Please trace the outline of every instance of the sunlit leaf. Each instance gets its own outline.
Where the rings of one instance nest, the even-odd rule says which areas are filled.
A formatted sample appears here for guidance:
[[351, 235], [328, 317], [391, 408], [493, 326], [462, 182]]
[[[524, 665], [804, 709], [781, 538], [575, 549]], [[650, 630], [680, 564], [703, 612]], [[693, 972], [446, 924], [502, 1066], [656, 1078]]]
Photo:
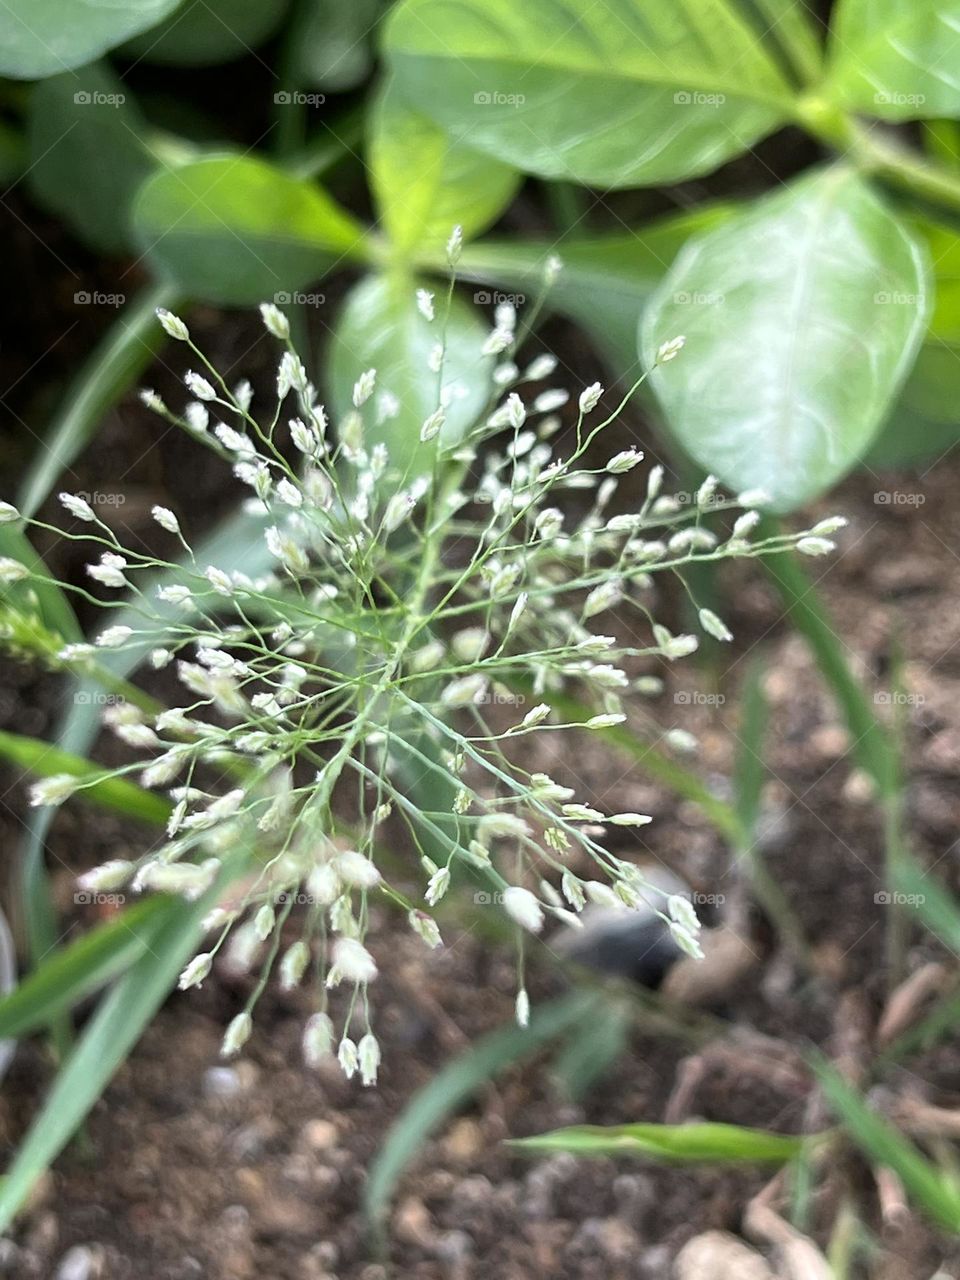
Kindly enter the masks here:
[[405, 254], [418, 247], [445, 244], [455, 224], [460, 224], [467, 239], [487, 228], [511, 200], [520, 176], [510, 167], [455, 140], [419, 111], [407, 105], [393, 86], [388, 85], [378, 99], [369, 117], [370, 135], [368, 147], [371, 167], [371, 180], [383, 224], [394, 246]]
[[134, 228], [141, 247], [160, 272], [194, 297], [239, 304], [251, 304], [300, 287], [320, 278], [335, 262], [363, 257], [363, 229], [314, 182], [293, 177], [264, 160], [239, 154], [209, 157], [155, 175], [143, 186], [133, 209]]
[[728, 0], [679, 0], [672, 5], [651, 6], [643, 0], [602, 0], [587, 6], [568, 0], [405, 0], [392, 11], [385, 30], [386, 49], [404, 95], [461, 141], [535, 174], [619, 187], [667, 182], [710, 171], [782, 124], [791, 109], [791, 89], [749, 18]]
[[680, 358], [655, 371], [652, 381], [672, 432], [686, 452], [736, 490], [760, 488], [770, 495], [772, 510], [789, 510], [824, 491], [862, 457], [877, 434], [914, 359], [926, 328], [930, 297], [926, 255], [916, 237], [883, 204], [854, 171], [840, 166], [817, 171], [763, 200], [719, 228], [693, 239], [680, 255], [649, 306], [642, 325], [641, 350], [651, 364], [661, 343], [682, 333], [688, 340]]
[[951, 0], [839, 0], [831, 23], [829, 90], [848, 107], [890, 120], [907, 120], [940, 116], [960, 116], [960, 1]]
[[[328, 354], [329, 387], [334, 409], [341, 418], [352, 409], [352, 389], [360, 374], [371, 367], [377, 370], [376, 400], [382, 420], [367, 431], [368, 446], [382, 440], [389, 448], [392, 468], [401, 475], [416, 474], [415, 467], [429, 461], [435, 446], [420, 444], [420, 427], [438, 406], [438, 375], [429, 371], [430, 353], [441, 338], [445, 300], [436, 299], [437, 318], [429, 323], [416, 306], [416, 281], [402, 274], [369, 277], [354, 287], [342, 306]], [[442, 377], [442, 399], [448, 401], [446, 422], [440, 437], [447, 443], [455, 442], [472, 426], [487, 402], [489, 360], [480, 354], [486, 332], [477, 319], [476, 310], [454, 296], [446, 332], [446, 355]]]
[[[735, 204], [709, 204], [689, 213], [670, 215], [629, 230], [590, 237], [577, 235], [540, 241], [488, 240], [465, 246], [459, 272], [481, 284], [474, 294], [475, 301], [492, 307], [504, 293], [522, 303], [530, 303], [539, 293], [546, 263], [552, 255], [560, 258], [563, 268], [547, 294], [547, 305], [568, 315], [583, 327], [618, 378], [629, 381], [637, 372], [636, 332], [641, 310], [688, 239], [734, 216]], [[502, 287], [499, 294], [490, 282]]]
[[511, 1142], [511, 1146], [533, 1153], [566, 1152], [580, 1156], [632, 1155], [670, 1162], [787, 1162], [801, 1150], [804, 1139], [731, 1125], [710, 1123], [692, 1123], [683, 1125], [633, 1124], [618, 1126], [577, 1126]]
[[169, 801], [146, 790], [124, 778], [105, 776], [102, 767], [44, 741], [0, 730], [0, 757], [42, 778], [65, 774], [84, 780], [85, 785], [75, 793], [77, 798], [113, 811], [149, 822], [163, 824], [168, 816], [171, 808]]
[[176, 9], [181, 0], [125, 0], [122, 4], [106, 3], [102, 0], [7, 0], [0, 8], [0, 74], [20, 79], [34, 79], [58, 74], [91, 61], [135, 34], [152, 27]]

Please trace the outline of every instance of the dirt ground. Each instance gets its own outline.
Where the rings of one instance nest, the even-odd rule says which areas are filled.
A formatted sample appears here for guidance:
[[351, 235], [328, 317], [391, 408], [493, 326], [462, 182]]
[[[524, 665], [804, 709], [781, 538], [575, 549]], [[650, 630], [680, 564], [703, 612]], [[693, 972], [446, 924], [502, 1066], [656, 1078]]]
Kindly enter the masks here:
[[[226, 1067], [216, 1060], [222, 1028], [244, 997], [243, 983], [216, 974], [201, 991], [171, 998], [93, 1113], [84, 1138], [63, 1155], [0, 1250], [0, 1274], [31, 1280], [387, 1280], [662, 1280], [683, 1242], [710, 1227], [742, 1232], [744, 1209], [771, 1176], [752, 1169], [665, 1169], [643, 1162], [521, 1158], [502, 1141], [574, 1122], [618, 1123], [694, 1116], [799, 1133], [809, 1125], [812, 1086], [802, 1060], [809, 1046], [865, 1058], [884, 1003], [882, 842], [879, 818], [852, 760], [847, 732], [802, 643], [785, 628], [776, 594], [755, 565], [725, 568], [719, 598], [737, 639], [713, 673], [691, 660], [666, 671], [667, 689], [649, 705], [658, 726], [691, 728], [701, 740], [698, 770], [720, 792], [730, 776], [738, 732], [737, 697], [751, 657], [764, 653], [772, 718], [765, 759], [766, 864], [792, 905], [815, 956], [816, 978], [798, 968], [754, 904], [745, 931], [756, 962], [713, 1002], [711, 1030], [698, 1049], [636, 1009], [627, 1050], [585, 1096], [572, 1101], [557, 1088], [547, 1051], [501, 1075], [427, 1140], [398, 1187], [383, 1257], [365, 1225], [360, 1205], [367, 1170], [392, 1120], [439, 1068], [512, 1017], [514, 974], [510, 948], [480, 935], [454, 907], [444, 923], [447, 949], [431, 954], [387, 911], [376, 920], [371, 949], [386, 958], [376, 996], [384, 1061], [381, 1087], [366, 1091], [334, 1070], [308, 1073], [298, 1051], [307, 998], [267, 991], [243, 1061]], [[960, 823], [960, 460], [947, 458], [921, 476], [857, 475], [817, 510], [850, 517], [837, 558], [811, 564], [853, 662], [879, 689], [878, 715], [888, 716], [890, 658], [898, 642], [906, 658], [908, 827], [914, 852], [957, 890], [956, 834]], [[585, 751], [545, 747], [552, 773], [576, 781], [579, 799], [655, 815], [634, 850], [680, 870], [715, 906], [715, 924], [748, 893], [743, 868], [699, 811], [594, 743]], [[127, 527], [143, 529], [151, 503], [170, 499], [202, 524], [232, 504], [218, 469], [188, 465], [193, 446], [171, 435], [152, 447], [156, 424], [131, 400], [112, 414], [96, 447], [68, 482], [76, 490], [121, 475]], [[911, 1214], [880, 1216], [869, 1170], [844, 1155], [814, 1200], [809, 1231], [822, 1243], [842, 1191], [854, 1196], [874, 1236], [870, 1276], [888, 1280], [960, 1277], [960, 1250]], [[49, 848], [68, 927], [77, 928], [70, 887], [75, 872], [130, 848], [138, 833], [124, 824], [68, 805], [56, 821]], [[960, 1039], [955, 1034], [888, 1072], [888, 1091], [945, 1107], [960, 1107]], [[0, 725], [30, 734], [48, 733], [60, 708], [58, 682], [8, 662], [0, 688]], [[42, 1045], [23, 1045], [0, 1097], [0, 1148], [9, 1156], [52, 1072]], [[533, 952], [531, 990], [536, 1003], [563, 990], [547, 951]], [[0, 810], [4, 846], [13, 857], [24, 791], [14, 785]], [[915, 932], [909, 959], [911, 971], [946, 954]], [[244, 350], [244, 329], [232, 329], [227, 358]], [[77, 571], [61, 546], [52, 550], [58, 569]], [[158, 367], [147, 380], [162, 391], [172, 376]]]

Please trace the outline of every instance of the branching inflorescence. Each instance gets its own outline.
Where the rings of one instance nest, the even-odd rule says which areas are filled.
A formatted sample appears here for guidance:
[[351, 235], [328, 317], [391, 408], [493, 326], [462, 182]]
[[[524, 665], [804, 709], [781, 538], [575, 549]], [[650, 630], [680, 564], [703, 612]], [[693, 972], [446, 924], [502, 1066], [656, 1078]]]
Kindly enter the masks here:
[[[661, 493], [662, 468], [651, 469], [634, 512], [608, 515], [618, 484], [644, 457], [631, 447], [594, 466], [597, 438], [624, 407], [594, 423], [602, 388], [595, 383], [580, 394], [574, 436], [565, 454], [551, 444], [567, 394], [540, 386], [557, 362], [542, 355], [521, 371], [514, 360], [519, 338], [514, 307], [501, 305], [475, 370], [490, 390], [489, 410], [464, 437], [448, 439], [445, 412], [459, 388], [444, 377], [444, 317], [422, 289], [416, 305], [437, 327], [437, 345], [422, 376], [437, 382], [437, 408], [423, 424], [413, 460], [400, 475], [381, 436], [392, 398], [372, 369], [357, 378], [351, 411], [333, 433], [277, 307], [261, 307], [267, 331], [284, 346], [270, 421], [255, 413], [248, 383], [231, 389], [192, 341], [185, 323], [161, 312], [164, 330], [189, 348], [202, 370], [185, 375], [191, 399], [181, 417], [148, 391], [144, 402], [215, 450], [247, 487], [251, 540], [264, 542], [271, 563], [250, 575], [199, 561], [175, 513], [155, 506], [154, 519], [177, 547], [176, 563], [127, 550], [84, 497], [60, 495], [76, 525], [66, 534], [96, 549], [89, 577], [125, 598], [97, 602], [124, 612], [89, 644], [56, 645], [47, 655], [59, 668], [95, 676], [104, 651], [134, 647], [157, 670], [173, 665], [186, 695], [179, 706], [157, 708], [148, 697], [116, 701], [104, 718], [121, 740], [149, 758], [116, 770], [172, 797], [165, 839], [139, 859], [110, 861], [82, 877], [87, 890], [151, 890], [216, 900], [206, 921], [209, 941], [180, 976], [184, 989], [202, 982], [220, 950], [260, 973], [245, 1010], [228, 1026], [222, 1051], [235, 1054], [250, 1035], [254, 1005], [274, 967], [288, 990], [316, 969], [317, 1010], [305, 1026], [304, 1051], [311, 1064], [335, 1050], [346, 1074], [375, 1082], [379, 1058], [367, 997], [378, 966], [365, 944], [371, 902], [380, 894], [399, 906], [428, 947], [442, 945], [431, 908], [445, 895], [458, 860], [485, 879], [518, 929], [538, 933], [550, 916], [575, 925], [586, 902], [637, 908], [645, 894], [643, 875], [603, 845], [604, 826], [638, 827], [650, 819], [637, 813], [605, 814], [547, 775], [528, 772], [514, 759], [513, 740], [548, 731], [587, 732], [624, 721], [626, 698], [651, 691], [653, 676], [636, 673], [640, 657], [680, 658], [698, 647], [695, 635], [674, 635], [652, 618], [648, 604], [653, 577], [700, 562], [797, 548], [809, 554], [826, 554], [839, 519], [800, 534], [754, 540], [762, 494], [722, 500], [710, 478], [687, 503]], [[422, 895], [413, 901], [389, 879], [382, 855], [383, 833], [403, 826], [422, 866]], [[696, 956], [698, 921], [686, 899], [670, 899], [664, 918], [680, 944]], [[34, 804], [57, 805], [93, 781], [59, 774], [33, 786]], [[550, 696], [571, 687], [588, 709], [584, 722], [558, 724]], [[720, 641], [732, 638], [722, 619], [701, 609], [701, 628]], [[722, 538], [705, 526], [708, 513], [740, 510]], [[9, 583], [31, 576], [24, 564], [4, 559], [0, 578]], [[516, 1016], [528, 1019], [521, 949]], [[677, 337], [661, 346], [657, 363], [672, 361], [684, 343]], [[16, 612], [7, 607], [7, 641], [17, 640]], [[329, 992], [344, 989], [334, 1028]], [[14, 507], [2, 504], [0, 520], [20, 520]], [[593, 869], [588, 877], [575, 873], [585, 853]], [[637, 614], [641, 639], [626, 625], [630, 610]]]

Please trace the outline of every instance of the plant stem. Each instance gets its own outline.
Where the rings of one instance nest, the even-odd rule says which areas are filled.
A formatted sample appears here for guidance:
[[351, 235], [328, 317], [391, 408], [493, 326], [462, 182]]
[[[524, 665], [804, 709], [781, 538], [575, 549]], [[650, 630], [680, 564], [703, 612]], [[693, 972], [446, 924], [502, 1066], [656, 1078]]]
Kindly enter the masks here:
[[932, 163], [890, 137], [879, 122], [864, 123], [825, 98], [810, 94], [799, 101], [796, 114], [798, 124], [827, 145], [841, 152], [867, 172], [879, 176], [914, 197], [960, 214], [960, 175], [943, 166]]
[[874, 130], [861, 127], [857, 130], [854, 154], [870, 168], [907, 193], [922, 200], [944, 207], [955, 213], [960, 213], [960, 176], [941, 166], [933, 164]]

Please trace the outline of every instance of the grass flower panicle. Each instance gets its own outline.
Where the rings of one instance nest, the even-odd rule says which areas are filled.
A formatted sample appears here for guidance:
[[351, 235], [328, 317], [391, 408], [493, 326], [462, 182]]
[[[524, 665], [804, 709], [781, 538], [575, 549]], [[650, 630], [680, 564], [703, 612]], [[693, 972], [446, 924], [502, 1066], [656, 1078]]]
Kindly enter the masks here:
[[[650, 588], [656, 573], [682, 577], [685, 565], [784, 550], [825, 554], [839, 522], [824, 522], [801, 535], [754, 539], [758, 516], [706, 484], [693, 504], [662, 495], [663, 469], [652, 467], [634, 510], [607, 515], [618, 487], [644, 456], [632, 445], [594, 466], [594, 442], [621, 412], [597, 415], [603, 387], [593, 382], [570, 407], [570, 435], [556, 434], [569, 394], [538, 383], [556, 370], [553, 356], [538, 355], [522, 373], [514, 359], [523, 332], [515, 307], [501, 303], [477, 357], [476, 374], [488, 394], [488, 407], [459, 439], [447, 439], [445, 409], [459, 391], [445, 380], [444, 305], [422, 290], [415, 305], [437, 327], [438, 343], [420, 374], [437, 386], [436, 407], [395, 459], [381, 413], [392, 392], [373, 368], [357, 376], [347, 417], [330, 425], [277, 306], [262, 306], [263, 325], [282, 346], [273, 409], [255, 415], [249, 383], [230, 389], [175, 315], [159, 313], [165, 331], [188, 347], [195, 367], [184, 379], [190, 400], [180, 415], [150, 392], [144, 402], [218, 455], [248, 492], [250, 531], [268, 555], [248, 572], [197, 562], [182, 518], [166, 507], [153, 507], [154, 522], [177, 545], [171, 561], [125, 548], [84, 497], [63, 493], [61, 503], [76, 523], [66, 535], [92, 547], [91, 578], [106, 589], [130, 591], [131, 608], [87, 645], [50, 644], [54, 665], [96, 678], [103, 651], [133, 647], [153, 669], [175, 671], [181, 705], [156, 709], [150, 701], [109, 718], [112, 730], [141, 757], [115, 774], [136, 773], [143, 786], [168, 792], [172, 807], [164, 839], [135, 863], [112, 861], [86, 875], [84, 884], [203, 897], [228, 880], [235, 886], [208, 917], [205, 947], [183, 970], [181, 987], [202, 983], [223, 948], [229, 964], [260, 969], [249, 1003], [225, 1031], [223, 1054], [238, 1053], [252, 1032], [255, 1002], [273, 970], [288, 991], [309, 979], [318, 1006], [304, 1029], [303, 1054], [312, 1065], [335, 1053], [345, 1073], [372, 1085], [381, 1063], [367, 994], [382, 962], [366, 944], [374, 901], [393, 903], [428, 949], [443, 946], [431, 908], [460, 897], [459, 869], [484, 880], [512, 923], [535, 935], [551, 920], [570, 922], [589, 902], [635, 906], [638, 884], [601, 841], [604, 824], [635, 828], [650, 820], [636, 812], [607, 814], [562, 782], [524, 769], [510, 743], [533, 733], [600, 731], [624, 723], [629, 707], [659, 685], [642, 660], [680, 658], [697, 648], [696, 635], [674, 635], [650, 616]], [[58, 774], [33, 786], [33, 804], [60, 804], [93, 779]], [[665, 920], [686, 951], [699, 953], [693, 910], [673, 903]], [[404, 876], [383, 855], [386, 823], [417, 852]], [[570, 691], [581, 701], [584, 723], [568, 723], [552, 698]], [[734, 512], [733, 537], [724, 542], [705, 523], [708, 514]], [[726, 642], [732, 635], [720, 616], [701, 608], [702, 631]], [[530, 1004], [520, 976], [516, 1018], [525, 1026]], [[660, 346], [660, 364], [678, 356], [683, 339]], [[576, 874], [571, 849], [589, 860], [590, 876]], [[446, 252], [454, 265], [462, 242], [455, 230]], [[3, 503], [0, 520], [20, 518]]]

